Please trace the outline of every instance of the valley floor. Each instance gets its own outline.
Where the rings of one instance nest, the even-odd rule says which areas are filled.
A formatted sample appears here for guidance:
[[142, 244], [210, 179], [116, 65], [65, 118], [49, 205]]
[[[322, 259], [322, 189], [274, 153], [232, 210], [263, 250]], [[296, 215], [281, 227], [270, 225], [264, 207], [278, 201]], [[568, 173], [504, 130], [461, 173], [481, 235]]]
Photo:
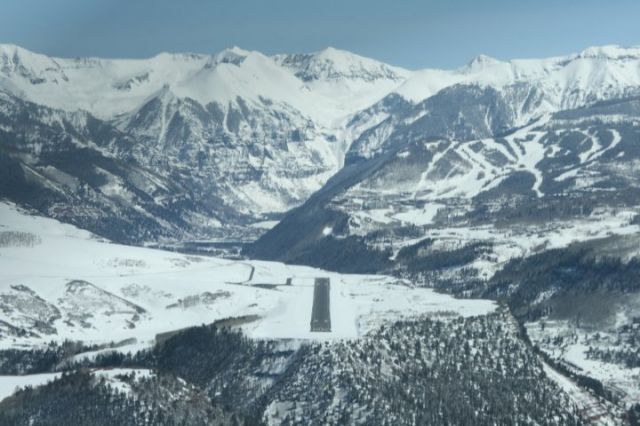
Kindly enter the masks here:
[[[112, 244], [82, 230], [48, 219], [30, 216], [7, 203], [0, 205], [1, 226], [0, 235], [5, 238], [0, 247], [0, 348], [30, 347], [67, 339], [98, 345], [120, 342], [124, 350], [153, 344], [158, 334], [231, 317], [252, 317], [241, 326], [249, 337], [271, 339], [330, 339], [357, 338], [386, 322], [431, 313], [453, 313], [467, 316], [490, 313], [495, 307], [494, 302], [482, 300], [461, 300], [423, 288], [413, 288], [410, 282], [382, 276], [337, 274], [313, 268], [258, 261], [235, 261]], [[311, 309], [314, 279], [320, 277], [330, 278], [332, 330], [328, 333], [310, 332]]]

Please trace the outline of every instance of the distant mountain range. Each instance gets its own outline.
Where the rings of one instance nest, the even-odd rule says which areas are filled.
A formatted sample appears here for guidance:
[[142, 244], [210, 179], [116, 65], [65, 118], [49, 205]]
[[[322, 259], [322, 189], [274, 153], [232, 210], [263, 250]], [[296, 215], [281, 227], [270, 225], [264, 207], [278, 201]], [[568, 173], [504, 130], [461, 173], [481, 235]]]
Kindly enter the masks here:
[[[638, 96], [640, 48], [601, 47], [560, 58], [503, 62], [481, 55], [457, 70], [407, 70], [331, 48], [316, 53], [268, 56], [234, 47], [214, 55], [186, 54], [162, 54], [145, 60], [63, 59], [37, 54], [13, 45], [1, 45], [0, 52], [0, 159], [2, 163], [0, 195], [59, 219], [87, 228], [117, 241], [136, 243], [166, 239], [216, 239], [253, 240], [263, 231], [250, 224], [271, 220], [305, 201], [346, 165], [400, 150], [400, 145], [436, 137], [463, 142], [495, 137], [559, 111], [587, 106], [599, 101]], [[493, 159], [517, 171], [525, 163], [524, 173], [532, 172], [540, 152], [505, 153], [505, 158]], [[490, 169], [476, 185], [495, 186], [505, 173]]]

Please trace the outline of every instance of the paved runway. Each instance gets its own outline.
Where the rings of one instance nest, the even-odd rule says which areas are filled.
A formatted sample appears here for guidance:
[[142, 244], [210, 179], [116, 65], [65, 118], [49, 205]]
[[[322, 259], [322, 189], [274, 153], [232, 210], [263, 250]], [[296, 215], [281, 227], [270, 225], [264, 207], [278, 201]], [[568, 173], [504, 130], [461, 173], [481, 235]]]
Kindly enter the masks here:
[[314, 294], [310, 327], [311, 332], [331, 332], [330, 303], [330, 282], [329, 278], [315, 278]]

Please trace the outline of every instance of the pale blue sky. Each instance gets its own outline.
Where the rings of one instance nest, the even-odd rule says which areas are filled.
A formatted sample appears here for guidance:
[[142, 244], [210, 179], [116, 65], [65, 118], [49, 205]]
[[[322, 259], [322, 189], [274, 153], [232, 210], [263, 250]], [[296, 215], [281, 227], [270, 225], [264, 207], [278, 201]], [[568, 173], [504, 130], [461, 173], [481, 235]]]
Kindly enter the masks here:
[[333, 46], [409, 68], [436, 67], [448, 68], [462, 65], [481, 52], [502, 59], [529, 57], [542, 57], [575, 52], [592, 45], [614, 44], [631, 45], [640, 44], [640, 0], [388, 0], [172, 0], [4, 0], [0, 9], [0, 43], [14, 43], [35, 51], [58, 56], [147, 57], [163, 51], [212, 53], [234, 45], [270, 54], [285, 52], [307, 52]]

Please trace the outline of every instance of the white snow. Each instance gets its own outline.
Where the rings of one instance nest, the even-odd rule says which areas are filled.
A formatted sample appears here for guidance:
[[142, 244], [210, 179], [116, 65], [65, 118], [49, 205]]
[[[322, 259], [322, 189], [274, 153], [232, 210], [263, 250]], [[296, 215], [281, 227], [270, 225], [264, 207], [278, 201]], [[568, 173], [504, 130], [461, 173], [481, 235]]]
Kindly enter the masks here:
[[431, 224], [437, 213], [440, 208], [444, 207], [444, 205], [436, 203], [430, 203], [425, 205], [422, 209], [417, 209], [409, 210], [395, 214], [393, 217], [401, 222], [405, 222], [414, 224], [420, 226]]
[[[522, 82], [527, 82], [542, 90], [543, 96], [542, 108], [537, 114], [547, 113], [560, 108], [572, 108], [593, 100], [610, 98], [624, 94], [626, 89], [640, 86], [640, 47], [603, 46], [589, 48], [580, 53], [544, 59], [517, 59], [509, 61], [500, 61], [480, 54], [466, 66], [452, 70], [427, 69], [415, 71], [395, 92], [416, 103], [434, 95], [442, 89], [458, 84], [473, 84], [481, 86], [490, 86], [499, 89]], [[527, 122], [524, 116], [522, 124]]]
[[[296, 338], [315, 339], [356, 338], [385, 322], [398, 318], [442, 311], [454, 311], [464, 316], [491, 312], [495, 306], [493, 302], [480, 300], [460, 300], [425, 289], [415, 288], [389, 277], [337, 274], [313, 268], [258, 261], [236, 261], [184, 255], [152, 249], [119, 245], [99, 240], [88, 232], [48, 219], [26, 215], [11, 204], [0, 202], [0, 232], [8, 230], [28, 232], [38, 236], [42, 242], [30, 247], [0, 247], [0, 293], [28, 298], [27, 294], [12, 286], [26, 286], [46, 302], [60, 309], [62, 317], [52, 322], [57, 334], [42, 333], [40, 337], [4, 337], [0, 343], [1, 347], [16, 347], [22, 345], [40, 345], [52, 340], [81, 340], [88, 343], [133, 342], [115, 350], [128, 351], [152, 344], [156, 334], [231, 317], [255, 315], [259, 318], [242, 326], [248, 335], [255, 338]], [[330, 277], [332, 333], [313, 333], [309, 332], [314, 278]], [[0, 313], [0, 319], [19, 327], [32, 328], [33, 319], [43, 314], [38, 305], [30, 308], [28, 303], [15, 311]], [[279, 286], [272, 288], [254, 286], [259, 284]], [[289, 277], [293, 285], [284, 285]], [[78, 286], [79, 280], [89, 283]]]
[[[135, 110], [152, 97], [168, 91], [181, 98], [190, 98], [204, 105], [214, 101], [226, 105], [239, 97], [249, 102], [262, 103], [262, 99], [288, 104], [318, 122], [331, 126], [345, 119], [349, 115], [376, 102], [397, 87], [412, 72], [335, 49], [329, 49], [313, 54], [312, 66], [320, 78], [309, 83], [295, 76], [296, 71], [282, 62], [284, 55], [269, 57], [259, 52], [243, 50], [235, 47], [213, 55], [199, 54], [173, 54], [163, 53], [148, 59], [109, 59], [89, 58], [69, 59], [48, 57], [16, 46], [4, 44], [0, 46], [0, 65], [5, 65], [0, 77], [0, 88], [37, 103], [70, 111], [84, 109], [101, 118], [109, 119]], [[380, 78], [367, 79], [370, 74]]]
[[268, 220], [266, 221], [255, 222], [250, 225], [250, 226], [255, 228], [262, 229], [270, 229], [276, 226], [279, 222], [280, 221]]
[[[10, 396], [18, 389], [22, 389], [28, 386], [35, 387], [43, 385], [61, 377], [62, 373], [44, 373], [42, 374], [20, 375], [4, 376], [0, 375], [0, 401]], [[127, 383], [119, 380], [116, 376], [133, 374], [136, 379], [147, 378], [153, 376], [153, 371], [146, 369], [137, 369], [117, 368], [115, 369], [97, 369], [92, 371], [93, 375], [98, 378], [102, 377], [106, 379], [107, 384], [120, 392], [129, 393], [131, 389]]]
[[117, 376], [128, 376], [132, 375], [135, 381], [145, 378], [151, 378], [154, 374], [151, 370], [147, 369], [123, 368], [115, 368], [113, 369], [101, 369], [93, 370], [92, 372], [95, 377], [99, 379], [101, 378], [105, 379], [106, 384], [117, 391], [129, 395], [131, 392], [131, 388], [130, 384], [122, 380]]
[[[532, 129], [548, 121], [551, 116], [546, 116], [515, 133], [509, 137], [505, 138], [512, 147], [514, 152], [523, 154], [519, 156], [519, 168], [530, 172], [535, 178], [535, 182], [532, 189], [539, 198], [543, 195], [540, 190], [543, 180], [543, 173], [536, 167], [539, 162], [545, 158], [545, 148], [540, 141], [546, 132], [532, 131]], [[529, 138], [519, 141], [517, 140], [524, 137]], [[521, 153], [520, 146], [525, 152]], [[519, 146], [515, 146], [516, 142], [519, 142]]]
[[42, 385], [52, 381], [61, 376], [61, 373], [46, 373], [42, 374], [25, 375], [7, 376], [0, 376], [0, 401], [1, 401], [14, 393], [17, 389], [27, 387], [25, 386], [30, 386], [34, 387]]
[[396, 93], [413, 102], [419, 102], [454, 84], [475, 84], [499, 89], [521, 82], [528, 82], [542, 89], [545, 98], [538, 115], [562, 107], [574, 107], [596, 99], [603, 99], [622, 94], [629, 88], [640, 86], [640, 47], [605, 46], [589, 48], [580, 53], [553, 58], [500, 61], [480, 54], [466, 66], [452, 70], [428, 69], [410, 71], [337, 49], [331, 48], [305, 55], [278, 55], [269, 57], [255, 51], [248, 51], [235, 47], [216, 54], [162, 54], [146, 59], [54, 58], [32, 52], [14, 45], [4, 44], [0, 46], [0, 62], [4, 67], [0, 77], [0, 88], [35, 102], [70, 111], [84, 109], [101, 118], [110, 118], [135, 110], [151, 97], [166, 89], [181, 98], [189, 97], [203, 104], [215, 101], [225, 105], [240, 97], [249, 102], [259, 102], [264, 99], [288, 104], [316, 121], [330, 127], [342, 127], [350, 115], [371, 105], [391, 93]]

